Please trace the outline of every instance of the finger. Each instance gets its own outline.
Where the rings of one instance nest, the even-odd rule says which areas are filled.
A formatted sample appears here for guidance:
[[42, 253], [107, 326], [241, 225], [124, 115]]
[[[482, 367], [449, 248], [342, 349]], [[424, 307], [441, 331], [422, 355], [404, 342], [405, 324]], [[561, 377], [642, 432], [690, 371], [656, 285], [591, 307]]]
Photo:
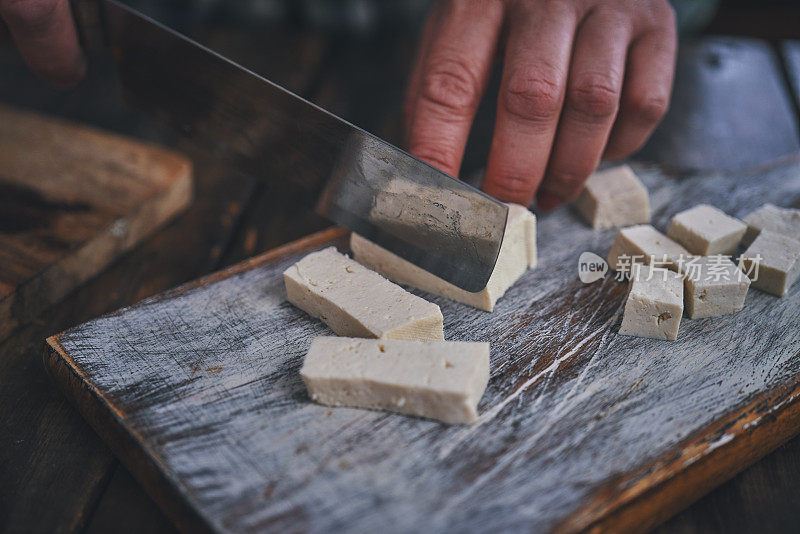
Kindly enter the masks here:
[[441, 18], [441, 9], [437, 9], [443, 4], [436, 2], [427, 17], [420, 36], [417, 53], [409, 78], [404, 105], [404, 113], [406, 144], [408, 143], [416, 100], [419, 93], [419, 84], [422, 74], [424, 65], [435, 34], [438, 30]]
[[564, 107], [561, 114], [555, 141], [546, 172], [537, 193], [538, 206], [546, 211], [577, 197], [589, 175], [595, 170], [606, 145], [618, 109], [631, 30], [628, 17], [623, 14], [604, 10], [590, 13], [581, 24], [577, 32], [567, 85]]
[[443, 4], [440, 23], [430, 42], [419, 76], [416, 95], [412, 105], [408, 148], [410, 153], [454, 176], [458, 174], [471, 124], [487, 82], [503, 17], [503, 6], [501, 2], [483, 2], [457, 0]]
[[24, 59], [34, 72], [56, 84], [64, 86], [73, 85], [79, 81], [85, 70], [85, 63], [79, 44], [68, 0], [0, 0], [0, 15], [5, 20], [11, 35]]
[[647, 33], [632, 43], [628, 56], [627, 68], [623, 88], [619, 115], [611, 132], [605, 155], [612, 160], [625, 157], [636, 151], [643, 145], [667, 111], [673, 82], [677, 41], [673, 24], [670, 29]]
[[529, 205], [542, 178], [552, 146], [563, 100], [573, 38], [577, 22], [577, 14], [568, 3], [552, 3], [534, 4], [535, 9], [529, 9], [527, 3], [510, 15], [510, 25], [493, 138], [483, 188], [487, 193], [501, 200]]
[[7, 45], [10, 41], [10, 36], [7, 27], [1, 17], [0, 20], [0, 45]]

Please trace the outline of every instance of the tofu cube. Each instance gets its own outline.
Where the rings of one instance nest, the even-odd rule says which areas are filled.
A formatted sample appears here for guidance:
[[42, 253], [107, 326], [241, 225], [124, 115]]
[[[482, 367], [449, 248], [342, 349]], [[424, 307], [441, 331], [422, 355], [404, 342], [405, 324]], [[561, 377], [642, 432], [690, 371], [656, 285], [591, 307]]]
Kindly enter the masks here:
[[747, 275], [751, 279], [753, 287], [780, 297], [784, 295], [800, 274], [800, 241], [764, 229], [742, 255], [740, 259], [740, 267]]
[[648, 223], [650, 219], [650, 204], [647, 190], [628, 165], [623, 165], [617, 167], [601, 170], [592, 174], [587, 181], [583, 190], [574, 203], [576, 208], [593, 228], [598, 229], [627, 226], [643, 223]]
[[756, 238], [762, 230], [768, 230], [800, 241], [800, 210], [794, 209], [781, 208], [768, 203], [763, 205], [758, 209], [746, 216], [743, 220], [747, 225], [747, 230], [743, 239], [743, 244], [748, 247]]
[[750, 284], [750, 280], [729, 257], [721, 255], [704, 257], [695, 256], [680, 265], [679, 272], [684, 275], [685, 310], [688, 316], [693, 319], [736, 313], [742, 309]]
[[713, 206], [702, 204], [676, 214], [672, 219], [667, 234], [672, 239], [682, 245], [692, 254], [703, 256], [720, 255], [730, 255], [734, 253], [747, 228], [743, 222], [726, 214]]
[[629, 275], [632, 264], [645, 264], [677, 270], [677, 266], [680, 260], [689, 256], [689, 251], [660, 232], [650, 225], [637, 225], [620, 230], [610, 250], [607, 260], [610, 268]]
[[333, 246], [306, 256], [283, 272], [288, 301], [309, 314], [322, 320], [338, 335], [355, 337], [418, 340], [443, 340], [443, 317], [439, 306], [410, 293], [402, 288], [340, 253]]
[[489, 377], [489, 344], [466, 342], [421, 342], [394, 340], [374, 340], [333, 337], [319, 337], [313, 341], [304, 361], [301, 376], [312, 399], [324, 405], [386, 410], [439, 420], [448, 423], [470, 423], [478, 419], [477, 405], [487, 385]]
[[684, 303], [683, 292], [684, 288], [682, 276], [669, 270], [637, 265], [631, 276], [630, 286], [619, 334], [668, 340], [676, 340], [679, 329]]

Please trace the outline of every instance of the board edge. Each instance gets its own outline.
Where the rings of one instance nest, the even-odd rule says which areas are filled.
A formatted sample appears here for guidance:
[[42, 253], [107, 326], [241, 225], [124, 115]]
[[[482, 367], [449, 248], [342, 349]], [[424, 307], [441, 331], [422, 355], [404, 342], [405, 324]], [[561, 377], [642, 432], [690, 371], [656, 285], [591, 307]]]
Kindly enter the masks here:
[[[122, 416], [83, 373], [61, 344], [60, 339], [68, 330], [47, 337], [42, 353], [42, 363], [51, 380], [94, 430], [178, 529], [183, 532], [215, 532], [215, 528], [194, 507], [180, 489], [180, 485], [168, 477], [167, 472], [149, 451], [142, 441], [122, 423]], [[345, 228], [331, 227], [273, 249], [249, 259], [159, 294], [152, 298], [165, 298], [225, 279], [278, 258], [327, 244], [331, 244], [348, 233]], [[135, 306], [152, 299], [146, 299]]]
[[595, 493], [588, 504], [575, 511], [554, 530], [559, 533], [572, 532], [645, 532], [657, 526], [770, 453], [800, 432], [800, 377], [795, 376], [768, 392], [757, 395], [741, 408], [730, 412], [714, 423], [696, 431], [678, 446], [679, 454], [667, 453], [637, 472], [611, 481]]

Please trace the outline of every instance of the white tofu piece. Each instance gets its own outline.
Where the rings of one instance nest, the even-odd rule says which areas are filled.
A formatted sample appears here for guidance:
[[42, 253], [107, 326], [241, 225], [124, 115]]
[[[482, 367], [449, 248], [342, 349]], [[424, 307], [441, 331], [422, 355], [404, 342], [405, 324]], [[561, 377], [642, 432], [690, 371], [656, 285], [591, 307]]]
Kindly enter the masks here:
[[752, 281], [752, 286], [763, 291], [782, 297], [797, 279], [800, 274], [800, 241], [764, 229], [742, 255], [740, 259], [740, 267]]
[[396, 282], [401, 283], [466, 304], [485, 311], [492, 311], [496, 302], [517, 279], [529, 268], [535, 267], [537, 260], [536, 235], [536, 218], [528, 209], [520, 205], [510, 204], [504, 237], [495, 268], [485, 288], [477, 292], [468, 292], [415, 265], [372, 242], [356, 234], [351, 235], [350, 247], [357, 261]]
[[650, 222], [650, 204], [647, 190], [628, 165], [622, 165], [615, 167], [595, 172], [588, 179], [583, 190], [575, 202], [575, 206], [592, 227], [598, 229], [627, 226]]
[[619, 334], [669, 340], [675, 340], [678, 333], [684, 305], [683, 292], [684, 288], [682, 275], [664, 269], [641, 265], [637, 265], [632, 274], [628, 295]]
[[470, 423], [478, 419], [477, 405], [487, 385], [489, 377], [489, 344], [465, 342], [422, 342], [390, 340], [372, 340], [331, 337], [320, 337], [313, 340], [300, 373], [311, 398], [320, 404], [386, 410], [434, 419], [449, 423]]
[[322, 319], [336, 334], [354, 337], [419, 340], [443, 340], [443, 316], [438, 306], [408, 292], [402, 288], [340, 253], [333, 246], [310, 254], [283, 272], [289, 302], [313, 316]]
[[685, 310], [688, 316], [693, 319], [736, 313], [742, 309], [750, 284], [750, 280], [729, 257], [721, 255], [715, 256], [694, 256], [679, 265], [679, 273], [684, 275]]
[[789, 237], [793, 239], [800, 240], [800, 210], [779, 207], [768, 203], [763, 205], [755, 211], [746, 216], [743, 220], [747, 225], [747, 230], [743, 239], [743, 244], [748, 247], [756, 238], [762, 230], [768, 230]]
[[610, 268], [629, 275], [632, 264], [645, 264], [677, 270], [677, 265], [680, 260], [689, 256], [689, 251], [660, 232], [650, 225], [637, 225], [620, 230], [610, 250], [607, 260]]
[[691, 253], [702, 256], [722, 255], [730, 255], [734, 253], [747, 228], [743, 222], [726, 214], [713, 206], [702, 204], [673, 215], [667, 234], [672, 239], [682, 245]]

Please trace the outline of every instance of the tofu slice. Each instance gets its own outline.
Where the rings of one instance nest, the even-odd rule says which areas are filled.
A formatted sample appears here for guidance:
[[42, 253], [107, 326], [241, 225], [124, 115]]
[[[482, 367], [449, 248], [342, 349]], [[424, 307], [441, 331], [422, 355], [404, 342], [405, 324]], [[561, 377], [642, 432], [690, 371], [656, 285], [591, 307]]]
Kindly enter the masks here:
[[408, 292], [402, 288], [340, 253], [333, 246], [323, 250], [312, 253], [283, 272], [288, 301], [313, 316], [322, 320], [338, 335], [355, 337], [416, 340], [443, 340], [443, 316], [438, 306]]
[[685, 310], [688, 316], [693, 319], [736, 313], [742, 309], [750, 284], [750, 280], [729, 257], [722, 255], [704, 257], [694, 256], [687, 261], [681, 263], [679, 271], [684, 277]]
[[780, 297], [784, 296], [788, 290], [800, 275], [800, 241], [764, 229], [742, 255], [740, 259], [740, 267], [751, 280], [753, 287]]
[[763, 205], [755, 211], [744, 217], [743, 222], [747, 224], [747, 230], [743, 239], [743, 244], [748, 247], [756, 238], [762, 230], [768, 230], [778, 234], [784, 235], [793, 239], [800, 240], [800, 210], [795, 209], [781, 208], [768, 203]]
[[621, 229], [611, 247], [607, 260], [610, 268], [629, 274], [633, 264], [644, 264], [676, 270], [681, 259], [689, 257], [689, 253], [686, 249], [663, 234], [650, 225], [639, 225]]
[[575, 206], [587, 221], [596, 229], [628, 226], [650, 222], [650, 207], [648, 193], [645, 187], [627, 164], [595, 172], [589, 177], [583, 190], [575, 202]]
[[671, 238], [686, 248], [690, 253], [703, 256], [722, 255], [730, 255], [734, 253], [745, 233], [748, 226], [738, 219], [729, 216], [722, 211], [710, 205], [701, 204], [673, 216], [667, 234]]
[[668, 270], [641, 265], [637, 265], [631, 277], [630, 286], [619, 334], [669, 340], [675, 340], [678, 333], [684, 305], [683, 292], [684, 288], [683, 276]]
[[391, 411], [439, 420], [448, 423], [469, 423], [477, 420], [477, 405], [487, 385], [489, 377], [489, 344], [465, 342], [422, 342], [394, 340], [373, 340], [333, 337], [320, 337], [313, 340], [301, 370], [301, 375], [310, 396], [314, 401], [331, 406], [344, 406]]
[[396, 282], [401, 283], [469, 305], [482, 310], [491, 312], [496, 302], [506, 291], [527, 269], [535, 267], [537, 260], [536, 233], [536, 220], [534, 215], [523, 206], [511, 204], [509, 210], [504, 237], [495, 268], [485, 288], [478, 292], [472, 293], [459, 288], [366, 239], [356, 234], [352, 234], [350, 244], [354, 257], [357, 261]]

